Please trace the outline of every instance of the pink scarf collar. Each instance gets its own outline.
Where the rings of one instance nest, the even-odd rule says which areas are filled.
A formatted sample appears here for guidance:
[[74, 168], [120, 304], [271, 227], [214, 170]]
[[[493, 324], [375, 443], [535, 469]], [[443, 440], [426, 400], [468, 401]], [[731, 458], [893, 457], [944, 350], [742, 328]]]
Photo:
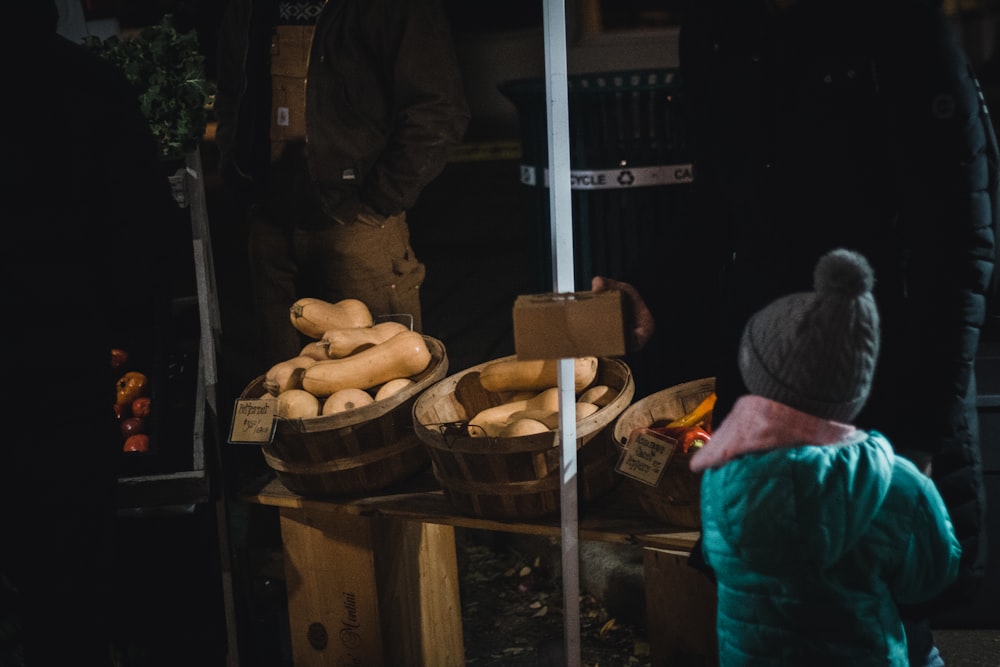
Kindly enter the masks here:
[[854, 426], [809, 415], [781, 403], [755, 395], [747, 395], [738, 399], [730, 413], [713, 432], [709, 442], [692, 456], [689, 463], [690, 469], [695, 472], [718, 467], [736, 457], [749, 453], [807, 444], [812, 445], [836, 444], [848, 440], [857, 430]]

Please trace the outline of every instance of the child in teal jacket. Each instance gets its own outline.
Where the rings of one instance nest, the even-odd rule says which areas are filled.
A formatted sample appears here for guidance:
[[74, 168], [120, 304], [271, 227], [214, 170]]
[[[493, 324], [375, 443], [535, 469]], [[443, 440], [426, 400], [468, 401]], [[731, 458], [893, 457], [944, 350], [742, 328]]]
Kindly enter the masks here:
[[908, 665], [906, 639], [896, 603], [918, 603], [933, 597], [956, 577], [961, 550], [943, 502], [930, 479], [908, 461], [895, 455], [891, 444], [881, 433], [857, 429], [850, 424], [867, 399], [879, 351], [879, 316], [871, 292], [875, 278], [865, 257], [841, 248], [821, 257], [815, 271], [815, 292], [793, 294], [778, 299], [753, 316], [745, 327], [739, 353], [740, 370], [751, 393], [740, 398], [706, 445], [691, 459], [691, 470], [704, 471], [701, 490], [703, 555], [718, 577], [718, 645], [722, 667], [737, 665]]

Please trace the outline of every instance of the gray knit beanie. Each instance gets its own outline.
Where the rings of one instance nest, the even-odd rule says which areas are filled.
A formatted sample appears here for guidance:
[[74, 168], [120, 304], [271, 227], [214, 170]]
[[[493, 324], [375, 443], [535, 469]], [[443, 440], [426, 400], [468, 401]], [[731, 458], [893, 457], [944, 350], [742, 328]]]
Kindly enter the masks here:
[[846, 249], [836, 249], [823, 256], [817, 264], [814, 274], [815, 292], [791, 294], [776, 300], [752, 316], [744, 329], [739, 352], [739, 365], [744, 382], [751, 392], [821, 418], [849, 423], [861, 410], [869, 395], [879, 349], [879, 315], [871, 292], [874, 282], [873, 270], [863, 255]]

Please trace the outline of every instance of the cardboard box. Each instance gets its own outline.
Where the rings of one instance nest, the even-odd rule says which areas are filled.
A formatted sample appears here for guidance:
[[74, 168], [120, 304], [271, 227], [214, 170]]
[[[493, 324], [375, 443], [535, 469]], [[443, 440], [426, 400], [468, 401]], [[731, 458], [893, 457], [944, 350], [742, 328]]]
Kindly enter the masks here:
[[519, 296], [515, 302], [513, 312], [515, 347], [518, 358], [523, 360], [573, 358], [588, 356], [616, 357], [624, 355], [626, 342], [623, 297], [619, 291], [554, 293]]

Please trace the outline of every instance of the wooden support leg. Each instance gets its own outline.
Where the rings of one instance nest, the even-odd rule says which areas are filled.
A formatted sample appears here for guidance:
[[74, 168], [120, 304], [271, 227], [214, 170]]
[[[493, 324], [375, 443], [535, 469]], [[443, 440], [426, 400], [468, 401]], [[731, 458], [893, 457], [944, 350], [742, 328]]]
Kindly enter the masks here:
[[652, 667], [665, 667], [669, 665], [684, 665], [696, 667], [709, 667], [718, 664], [716, 629], [716, 590], [712, 582], [687, 564], [688, 552], [651, 548], [645, 548], [644, 553], [644, 573], [646, 590], [647, 618]]
[[388, 665], [416, 665], [426, 667], [463, 667], [465, 663], [455, 532], [451, 526], [380, 518], [376, 562], [383, 636], [392, 639], [384, 645]]
[[460, 667], [464, 660], [454, 529], [448, 526], [302, 509], [281, 508], [281, 517], [292, 650], [295, 667], [407, 665], [434, 667]]

